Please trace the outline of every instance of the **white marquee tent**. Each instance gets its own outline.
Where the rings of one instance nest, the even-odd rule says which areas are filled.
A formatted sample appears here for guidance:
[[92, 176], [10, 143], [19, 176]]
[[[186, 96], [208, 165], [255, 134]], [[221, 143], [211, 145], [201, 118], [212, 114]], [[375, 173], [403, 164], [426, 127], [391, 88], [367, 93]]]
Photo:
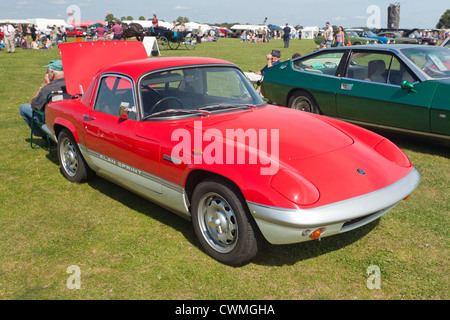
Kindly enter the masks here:
[[29, 24], [33, 24], [37, 26], [40, 30], [43, 30], [47, 28], [47, 26], [53, 27], [51, 26], [55, 25], [58, 27], [64, 26], [66, 27], [71, 26], [67, 24], [65, 20], [61, 19], [49, 19], [39, 18], [35, 18], [33, 19], [27, 19]]
[[319, 32], [319, 28], [315, 26], [311, 26], [307, 27], [306, 26], [303, 30], [302, 28], [302, 39], [314, 39], [314, 38]]

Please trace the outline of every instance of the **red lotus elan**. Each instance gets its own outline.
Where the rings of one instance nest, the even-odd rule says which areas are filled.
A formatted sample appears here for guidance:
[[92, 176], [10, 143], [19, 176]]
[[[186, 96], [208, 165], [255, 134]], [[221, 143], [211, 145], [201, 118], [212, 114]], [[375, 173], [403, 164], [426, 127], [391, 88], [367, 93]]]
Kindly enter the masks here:
[[422, 179], [403, 151], [383, 137], [354, 125], [327, 117], [267, 104], [254, 89], [238, 67], [230, 62], [209, 58], [148, 58], [141, 42], [111, 41], [61, 44], [60, 48], [68, 92], [77, 98], [49, 103], [46, 109], [46, 131], [57, 144], [58, 156], [63, 175], [72, 182], [83, 182], [96, 174], [116, 183], [192, 221], [194, 230], [204, 250], [220, 262], [231, 265], [243, 265], [255, 257], [264, 239], [273, 244], [289, 244], [320, 238], [352, 230], [379, 218], [412, 192]]

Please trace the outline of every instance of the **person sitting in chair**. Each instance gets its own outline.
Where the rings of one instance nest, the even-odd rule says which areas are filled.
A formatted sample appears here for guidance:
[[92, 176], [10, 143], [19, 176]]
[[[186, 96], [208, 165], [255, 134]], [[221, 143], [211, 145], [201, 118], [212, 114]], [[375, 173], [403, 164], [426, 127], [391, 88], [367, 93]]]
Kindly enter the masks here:
[[281, 54], [279, 50], [272, 50], [271, 54], [266, 55], [267, 60], [267, 64], [264, 68], [259, 71], [255, 72], [246, 72], [244, 73], [247, 78], [253, 83], [257, 83], [256, 82], [261, 80], [264, 75], [265, 71], [269, 68], [280, 63]]
[[[48, 68], [40, 88], [33, 97], [31, 103], [25, 103], [20, 106], [19, 111], [23, 118], [31, 128], [32, 120], [33, 116], [37, 122], [42, 122], [42, 117], [36, 113], [32, 114], [34, 109], [44, 112], [46, 103], [47, 96], [53, 91], [62, 91], [63, 93], [58, 96], [59, 100], [71, 97], [65, 92], [65, 82], [63, 68], [61, 60], [52, 60], [46, 67]], [[33, 126], [33, 135], [44, 138], [45, 134], [38, 126]], [[52, 100], [55, 101], [56, 97]]]

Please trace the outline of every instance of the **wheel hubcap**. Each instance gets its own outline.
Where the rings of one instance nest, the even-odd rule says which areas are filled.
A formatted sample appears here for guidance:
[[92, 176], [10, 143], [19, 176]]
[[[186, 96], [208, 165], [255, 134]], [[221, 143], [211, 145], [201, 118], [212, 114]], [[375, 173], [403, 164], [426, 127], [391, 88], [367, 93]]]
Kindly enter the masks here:
[[219, 252], [224, 253], [230, 252], [235, 247], [238, 233], [237, 219], [231, 207], [223, 197], [215, 193], [209, 193], [202, 197], [199, 208], [199, 216], [198, 214], [199, 224], [204, 237], [212, 248]]
[[67, 174], [72, 177], [76, 174], [78, 167], [78, 161], [74, 147], [70, 140], [66, 137], [62, 142], [62, 146], [60, 150], [60, 157], [62, 161], [62, 166]]
[[299, 110], [308, 112], [312, 112], [312, 109], [311, 104], [309, 100], [303, 97], [298, 97], [300, 98], [295, 99], [293, 103], [292, 108]]

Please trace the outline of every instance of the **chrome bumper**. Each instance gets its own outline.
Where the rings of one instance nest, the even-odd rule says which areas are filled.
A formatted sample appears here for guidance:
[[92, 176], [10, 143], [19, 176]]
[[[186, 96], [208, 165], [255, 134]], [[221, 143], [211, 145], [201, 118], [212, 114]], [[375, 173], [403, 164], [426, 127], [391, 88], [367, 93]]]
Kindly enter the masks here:
[[309, 233], [319, 228], [325, 228], [320, 238], [352, 230], [379, 218], [391, 209], [414, 190], [421, 181], [421, 177], [418, 171], [414, 168], [409, 174], [402, 179], [384, 188], [371, 193], [335, 203], [311, 209], [288, 209], [271, 207], [247, 201], [248, 207], [263, 235], [271, 244], [285, 244], [301, 242], [310, 240]]

